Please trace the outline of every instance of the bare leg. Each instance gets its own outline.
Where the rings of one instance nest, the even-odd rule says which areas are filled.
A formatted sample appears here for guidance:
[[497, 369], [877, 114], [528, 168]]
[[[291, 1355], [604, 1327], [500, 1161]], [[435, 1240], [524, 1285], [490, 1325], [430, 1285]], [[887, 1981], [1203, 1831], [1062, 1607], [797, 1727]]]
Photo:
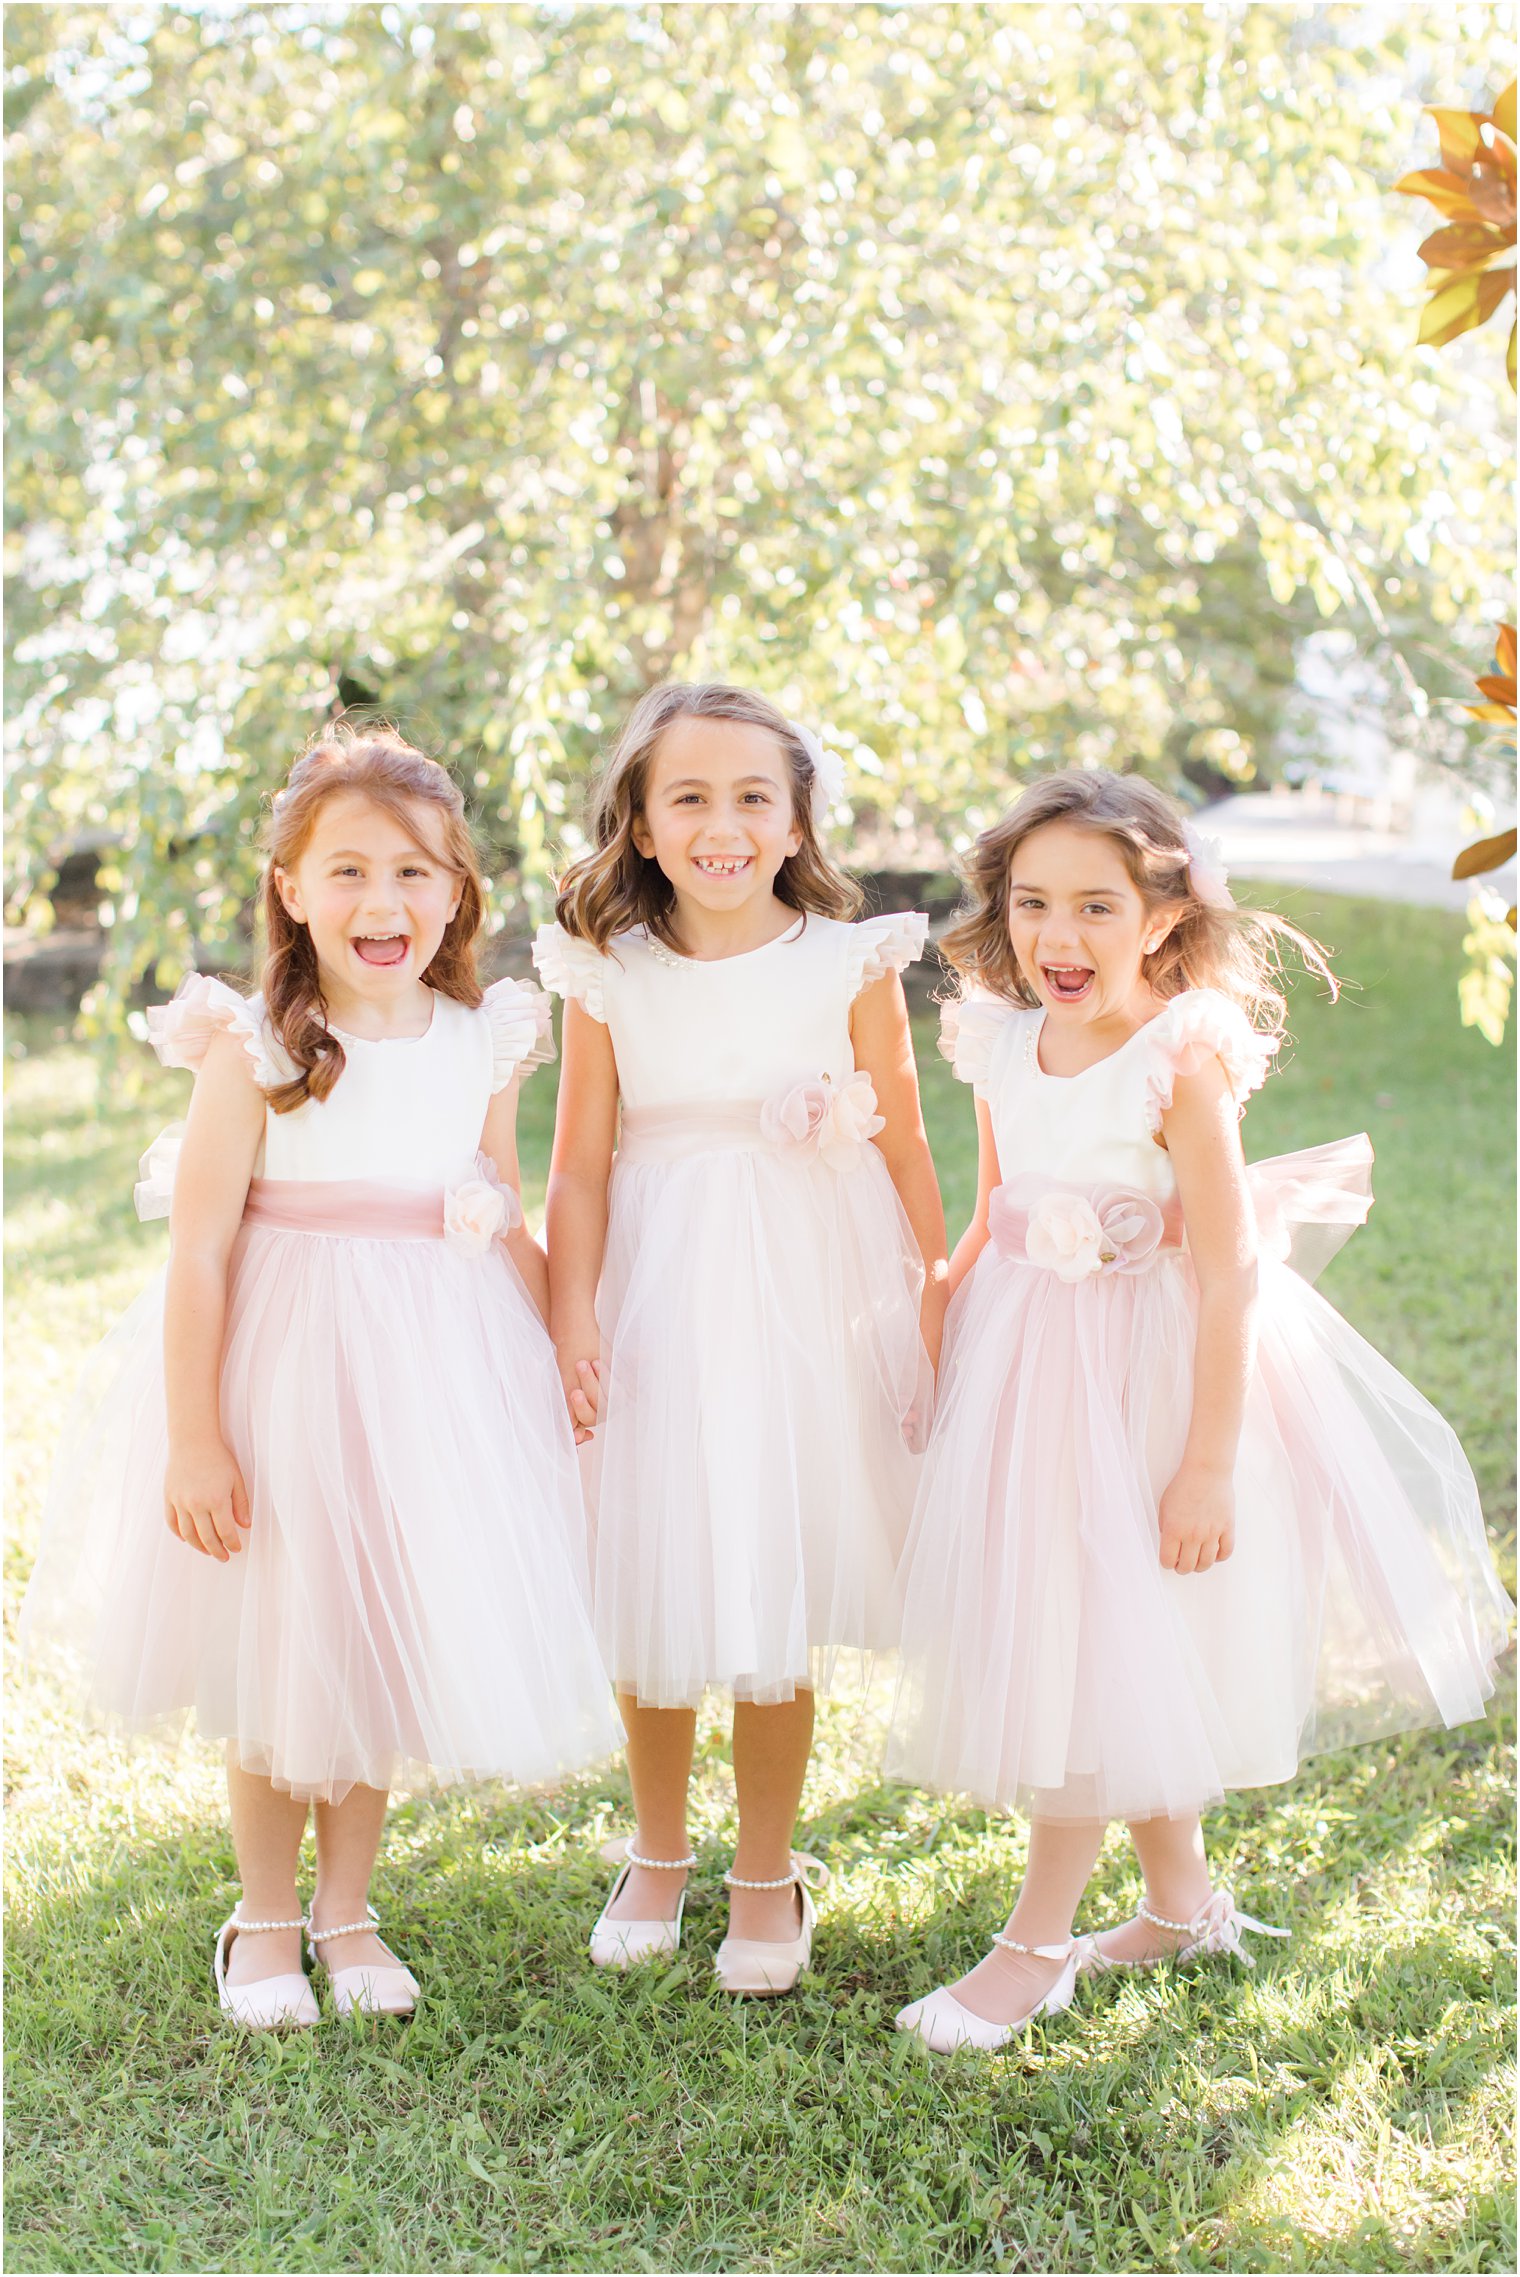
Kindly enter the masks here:
[[[310, 1910], [313, 1924], [318, 1930], [364, 1919], [369, 1893], [389, 1800], [387, 1792], [355, 1784], [340, 1803], [319, 1802], [316, 1806], [317, 1885]], [[363, 1931], [320, 1947], [323, 1964], [335, 1969], [362, 1966], [394, 1967], [398, 1960], [377, 1935]]]
[[[778, 1879], [789, 1872], [797, 1817], [811, 1749], [814, 1721], [814, 1695], [810, 1689], [799, 1689], [791, 1702], [763, 1705], [739, 1701], [734, 1704], [733, 1753], [739, 1815], [739, 1834], [733, 1872], [752, 1881]], [[800, 1903], [794, 1887], [768, 1891], [736, 1889], [730, 1893], [730, 1932], [737, 1938], [782, 1943], [800, 1934]]]
[[[695, 1737], [695, 1712], [688, 1709], [660, 1709], [641, 1706], [632, 1695], [619, 1693], [618, 1700], [627, 1735], [627, 1755], [636, 1813], [635, 1848], [646, 1858], [675, 1859], [687, 1856], [686, 1808]], [[687, 1878], [685, 1872], [631, 1868], [608, 1918], [612, 1920], [673, 1920]]]
[[[245, 1771], [229, 1752], [227, 1767], [231, 1830], [243, 1889], [238, 1912], [249, 1921], [297, 1921], [301, 1913], [296, 1880], [298, 1858], [309, 1810], [308, 1804], [274, 1788], [268, 1778]], [[297, 1974], [301, 1967], [301, 1938], [299, 1929], [233, 1939], [227, 1962], [228, 1986], [243, 1986], [276, 1976]]]
[[[1105, 1830], [1104, 1822], [1037, 1819], [1031, 1822], [1028, 1866], [1020, 1894], [1006, 1925], [1006, 1934], [1028, 1945], [1061, 1944], [1070, 1938], [1077, 1905], [1093, 1871]], [[962, 2005], [989, 2022], [1009, 2023], [1026, 2014], [1060, 1976], [1062, 1963], [996, 1948], [950, 1990]]]
[[[1147, 1906], [1168, 1920], [1187, 1923], [1199, 1912], [1212, 1892], [1200, 1820], [1159, 1817], [1131, 1822], [1129, 1829], [1144, 1877]], [[1156, 1929], [1138, 1916], [1097, 1940], [1103, 1954], [1118, 1961], [1144, 1961], [1159, 1958], [1178, 1949], [1186, 1939], [1172, 1932]]]

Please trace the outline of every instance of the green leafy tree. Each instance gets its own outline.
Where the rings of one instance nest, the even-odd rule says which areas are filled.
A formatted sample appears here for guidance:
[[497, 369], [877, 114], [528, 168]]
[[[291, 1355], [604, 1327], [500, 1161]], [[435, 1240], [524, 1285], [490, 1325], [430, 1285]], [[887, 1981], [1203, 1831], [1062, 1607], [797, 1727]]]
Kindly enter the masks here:
[[1445, 366], [1412, 385], [1363, 254], [1401, 130], [1388, 79], [1423, 86], [1484, 15], [1192, 7], [166, 7], [16, 9], [7, 21], [11, 907], [40, 921], [59, 846], [88, 831], [110, 839], [111, 941], [99, 1012], [155, 957], [159, 982], [229, 939], [252, 876], [257, 803], [320, 714], [361, 695], [397, 716], [472, 783], [504, 892], [540, 887], [574, 825], [582, 776], [622, 706], [649, 680], [677, 671], [749, 679], [820, 720], [849, 752], [857, 843], [973, 829], [1027, 767], [1131, 759], [1162, 778], [1261, 779], [1304, 631], [1338, 612], [1386, 662], [1405, 712], [1446, 690], [1453, 627], [1482, 615], [1504, 548], [1467, 504], [1506, 447], [1486, 374]]

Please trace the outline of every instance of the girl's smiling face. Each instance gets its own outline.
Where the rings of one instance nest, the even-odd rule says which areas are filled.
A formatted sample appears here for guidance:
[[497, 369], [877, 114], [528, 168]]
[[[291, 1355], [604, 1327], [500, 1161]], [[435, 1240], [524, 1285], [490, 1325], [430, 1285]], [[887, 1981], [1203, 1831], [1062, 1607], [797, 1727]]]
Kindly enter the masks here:
[[1041, 825], [1022, 838], [1011, 854], [1008, 883], [1008, 934], [1021, 974], [1047, 1011], [1068, 1022], [1126, 1021], [1149, 1011], [1141, 961], [1162, 944], [1173, 922], [1172, 912], [1147, 907], [1115, 841], [1103, 831], [1059, 821]]
[[279, 892], [289, 914], [309, 930], [326, 994], [391, 1005], [417, 988], [461, 902], [461, 881], [432, 841], [436, 825], [418, 804], [410, 805], [404, 823], [391, 809], [355, 792], [331, 797], [318, 812], [305, 847], [292, 867], [275, 871]]
[[650, 760], [642, 810], [631, 831], [637, 851], [656, 862], [678, 896], [713, 914], [733, 914], [759, 898], [769, 900], [783, 862], [801, 848], [802, 834], [795, 820], [791, 764], [783, 744], [763, 727], [732, 720], [685, 715], [663, 732]]

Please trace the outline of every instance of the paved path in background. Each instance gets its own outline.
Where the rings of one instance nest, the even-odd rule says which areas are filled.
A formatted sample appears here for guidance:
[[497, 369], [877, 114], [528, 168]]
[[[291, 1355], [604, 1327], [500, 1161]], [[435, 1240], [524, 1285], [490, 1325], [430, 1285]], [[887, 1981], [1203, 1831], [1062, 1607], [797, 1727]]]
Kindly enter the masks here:
[[1459, 830], [1426, 836], [1403, 835], [1338, 820], [1331, 804], [1296, 793], [1235, 796], [1212, 806], [1198, 817], [1200, 829], [1220, 842], [1228, 868], [1233, 876], [1266, 878], [1343, 893], [1462, 910], [1478, 882], [1514, 902], [1516, 874], [1514, 863], [1477, 881], [1452, 881], [1451, 862], [1468, 837]]

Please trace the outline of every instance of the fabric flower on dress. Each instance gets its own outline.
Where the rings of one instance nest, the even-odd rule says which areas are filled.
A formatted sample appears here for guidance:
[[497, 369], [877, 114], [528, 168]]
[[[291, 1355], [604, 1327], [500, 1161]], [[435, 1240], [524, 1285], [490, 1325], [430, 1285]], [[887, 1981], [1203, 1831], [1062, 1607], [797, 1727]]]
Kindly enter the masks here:
[[839, 754], [826, 748], [817, 734], [800, 721], [788, 720], [787, 725], [803, 744], [813, 769], [811, 805], [814, 824], [821, 826], [827, 819], [829, 812], [844, 796], [846, 777], [845, 762]]
[[1184, 826], [1184, 837], [1189, 856], [1189, 881], [1196, 896], [1208, 906], [1223, 910], [1232, 910], [1237, 906], [1228, 888], [1228, 874], [1220, 843], [1216, 838], [1199, 833], [1190, 823]]
[[487, 1254], [496, 1240], [505, 1238], [523, 1219], [518, 1197], [482, 1164], [483, 1174], [446, 1191], [444, 1198], [444, 1238], [448, 1245], [463, 1254], [481, 1256]]
[[858, 1072], [839, 1085], [827, 1077], [800, 1082], [765, 1103], [760, 1113], [761, 1134], [769, 1143], [784, 1144], [814, 1152], [835, 1170], [854, 1171], [863, 1163], [865, 1144], [885, 1127], [885, 1119], [878, 1114], [875, 1091], [868, 1077]]
[[989, 1229], [999, 1251], [1053, 1272], [1070, 1285], [1106, 1272], [1134, 1271], [1147, 1263], [1161, 1243], [1165, 1224], [1159, 1206], [1143, 1194], [1122, 1191], [1099, 1197], [1096, 1202], [1081, 1194], [1058, 1190], [1047, 1191], [1025, 1214], [998, 1189], [989, 1212]]

